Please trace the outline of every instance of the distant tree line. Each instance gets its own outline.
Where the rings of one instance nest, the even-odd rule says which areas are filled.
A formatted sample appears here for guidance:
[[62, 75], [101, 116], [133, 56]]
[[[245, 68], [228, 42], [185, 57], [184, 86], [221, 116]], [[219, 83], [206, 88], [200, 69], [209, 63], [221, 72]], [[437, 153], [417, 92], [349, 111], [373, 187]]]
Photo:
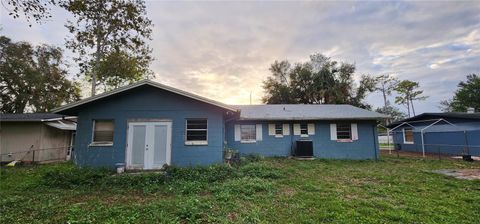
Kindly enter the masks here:
[[266, 95], [262, 99], [264, 103], [271, 104], [293, 104], [297, 103], [306, 104], [348, 104], [367, 109], [372, 109], [372, 106], [364, 101], [367, 95], [378, 90], [382, 94], [384, 103], [383, 107], [377, 108], [376, 111], [390, 115], [393, 120], [403, 119], [406, 115], [397, 108], [392, 105], [388, 99], [394, 90], [397, 94], [395, 103], [403, 105], [407, 108], [408, 116], [415, 115], [415, 111], [413, 102], [426, 99], [422, 90], [419, 90], [419, 83], [408, 80], [400, 81], [391, 75], [383, 75], [375, 77], [367, 74], [361, 74], [358, 82], [353, 81], [356, 69], [355, 64], [335, 61], [321, 54], [312, 54], [308, 62], [291, 64], [288, 60], [280, 61], [276, 61], [270, 66], [271, 75], [264, 81], [263, 86]]

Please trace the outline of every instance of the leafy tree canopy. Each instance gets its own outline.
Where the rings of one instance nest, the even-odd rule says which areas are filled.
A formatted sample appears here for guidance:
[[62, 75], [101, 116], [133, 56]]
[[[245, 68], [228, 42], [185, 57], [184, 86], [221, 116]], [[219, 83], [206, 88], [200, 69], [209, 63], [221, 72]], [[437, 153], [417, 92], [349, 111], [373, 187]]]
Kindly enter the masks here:
[[293, 104], [297, 103], [304, 104], [349, 104], [365, 108], [370, 108], [372, 107], [363, 101], [367, 95], [375, 90], [376, 80], [368, 75], [362, 75], [357, 87], [353, 79], [355, 71], [355, 64], [341, 63], [333, 60], [321, 54], [314, 54], [310, 56], [310, 61], [303, 63], [296, 63], [293, 67], [289, 61], [275, 61], [270, 68], [272, 75], [264, 81], [263, 86], [266, 93], [262, 102], [269, 104]]
[[59, 106], [64, 103], [72, 102], [80, 98], [80, 90], [77, 84], [67, 79], [67, 74], [61, 49], [56, 47], [45, 45], [34, 47], [26, 42], [13, 42], [8, 38], [4, 36], [0, 36], [0, 82], [1, 102], [0, 111], [4, 113], [22, 113], [27, 111], [40, 112], [45, 112]]
[[[37, 23], [41, 23], [45, 19], [51, 18], [50, 10], [50, 6], [57, 4], [58, 0], [0, 0], [4, 8], [9, 11], [9, 15], [16, 19], [20, 17], [23, 13], [23, 15], [29, 23], [33, 18]], [[31, 26], [31, 24], [28, 25]]]
[[442, 101], [441, 104], [443, 106], [442, 110], [446, 111], [461, 112], [465, 112], [470, 107], [475, 109], [475, 111], [480, 111], [480, 76], [476, 74], [471, 74], [467, 76], [467, 81], [462, 81], [458, 84], [458, 88], [454, 94], [453, 99], [449, 100]]
[[149, 65], [152, 60], [151, 51], [146, 42], [151, 39], [151, 31], [152, 22], [146, 16], [146, 9], [144, 1], [140, 0], [126, 0], [122, 1], [114, 0], [101, 0], [95, 1], [73, 0], [67, 0], [61, 3], [62, 8], [63, 7], [74, 15], [76, 22], [69, 21], [66, 25], [69, 31], [73, 34], [73, 38], [68, 40], [66, 46], [79, 56], [75, 58], [80, 67], [80, 75], [86, 76], [87, 80], [92, 81], [92, 95], [94, 95], [97, 86], [101, 85], [109, 87], [117, 87], [122, 84], [136, 81], [140, 79], [149, 77], [153, 74], [149, 69]]
[[426, 96], [422, 96], [423, 92], [424, 91], [419, 89], [420, 87], [418, 82], [414, 82], [409, 80], [404, 80], [400, 82], [399, 82], [394, 89], [398, 94], [395, 99], [395, 103], [405, 105], [407, 108], [409, 118], [411, 115], [411, 110], [413, 114], [415, 117], [415, 111], [413, 101], [420, 100], [424, 100], [428, 97]]

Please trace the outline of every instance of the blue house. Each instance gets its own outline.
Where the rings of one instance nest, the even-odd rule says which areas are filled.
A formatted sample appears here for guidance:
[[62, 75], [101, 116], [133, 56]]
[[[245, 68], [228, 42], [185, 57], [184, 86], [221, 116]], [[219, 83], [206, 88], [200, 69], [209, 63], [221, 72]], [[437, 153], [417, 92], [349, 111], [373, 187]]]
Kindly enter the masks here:
[[376, 120], [386, 116], [348, 105], [261, 105], [239, 106], [227, 105], [190, 93], [151, 81], [145, 80], [140, 82], [60, 107], [53, 112], [78, 117], [77, 132], [75, 141], [74, 162], [80, 166], [99, 166], [112, 167], [124, 163], [127, 169], [159, 169], [165, 164], [183, 166], [205, 165], [224, 162], [224, 148], [233, 148], [244, 154], [257, 154], [267, 156], [294, 156], [298, 139], [307, 142], [313, 156], [325, 158], [350, 159], [374, 159], [379, 157], [376, 127]]
[[236, 106], [240, 110], [238, 118], [226, 122], [226, 138], [229, 146], [243, 154], [257, 154], [267, 156], [288, 156], [297, 154], [297, 141], [312, 141], [312, 156], [323, 158], [344, 159], [375, 159], [379, 156], [376, 126], [376, 120], [386, 116], [349, 105], [289, 105], [250, 105]]
[[403, 151], [423, 153], [428, 153], [454, 155], [469, 155], [480, 156], [480, 113], [466, 113], [450, 112], [448, 113], [425, 113], [403, 120], [388, 125], [396, 148]]

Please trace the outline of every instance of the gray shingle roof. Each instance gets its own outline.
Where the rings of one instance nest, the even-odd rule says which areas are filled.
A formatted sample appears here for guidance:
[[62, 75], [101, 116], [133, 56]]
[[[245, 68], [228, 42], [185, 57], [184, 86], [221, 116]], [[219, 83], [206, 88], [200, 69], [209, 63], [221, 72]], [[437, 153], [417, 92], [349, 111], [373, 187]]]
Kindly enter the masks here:
[[269, 105], [236, 105], [236, 107], [241, 110], [240, 115], [240, 120], [350, 120], [354, 119], [359, 120], [375, 120], [389, 117], [386, 115], [345, 104], [308, 104], [310, 105], [302, 104], [271, 104]]
[[40, 121], [43, 119], [61, 118], [63, 115], [51, 113], [16, 113], [12, 114], [0, 114], [0, 121]]

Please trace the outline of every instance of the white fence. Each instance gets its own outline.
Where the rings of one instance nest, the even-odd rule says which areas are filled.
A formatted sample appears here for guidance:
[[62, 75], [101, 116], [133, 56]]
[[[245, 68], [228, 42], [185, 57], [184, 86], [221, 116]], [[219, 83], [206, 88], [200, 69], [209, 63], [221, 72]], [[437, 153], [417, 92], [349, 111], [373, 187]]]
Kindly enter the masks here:
[[393, 136], [381, 135], [379, 135], [378, 138], [379, 143], [383, 144], [387, 144], [388, 143], [393, 144]]

